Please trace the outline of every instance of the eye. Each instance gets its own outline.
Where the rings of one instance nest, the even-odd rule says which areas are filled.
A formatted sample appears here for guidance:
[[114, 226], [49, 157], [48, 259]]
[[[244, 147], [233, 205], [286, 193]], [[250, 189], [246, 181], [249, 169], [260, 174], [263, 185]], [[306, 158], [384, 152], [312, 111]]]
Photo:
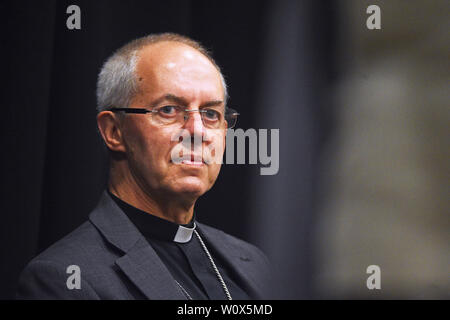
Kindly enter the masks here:
[[175, 116], [177, 113], [179, 108], [177, 106], [173, 106], [167, 105], [169, 106], [164, 106], [160, 107], [157, 109], [160, 115], [165, 116]]
[[204, 117], [209, 121], [218, 121], [220, 118], [220, 113], [218, 111], [211, 109], [207, 109], [203, 111]]

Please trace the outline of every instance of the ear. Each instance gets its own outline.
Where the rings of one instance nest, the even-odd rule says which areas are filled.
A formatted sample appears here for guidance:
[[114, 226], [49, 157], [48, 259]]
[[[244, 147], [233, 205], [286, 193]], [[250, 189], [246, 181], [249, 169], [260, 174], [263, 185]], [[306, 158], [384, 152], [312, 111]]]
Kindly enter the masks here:
[[110, 111], [101, 111], [97, 116], [97, 122], [98, 128], [103, 139], [107, 147], [112, 151], [121, 152], [125, 152], [125, 146], [123, 140], [122, 129], [120, 125], [120, 121], [114, 113]]

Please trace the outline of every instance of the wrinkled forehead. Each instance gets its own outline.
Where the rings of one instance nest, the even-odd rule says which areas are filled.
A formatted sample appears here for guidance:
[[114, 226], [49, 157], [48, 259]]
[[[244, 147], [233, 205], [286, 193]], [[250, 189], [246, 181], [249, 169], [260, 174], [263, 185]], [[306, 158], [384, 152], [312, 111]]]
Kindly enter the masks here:
[[224, 90], [222, 80], [219, 72], [209, 59], [200, 52], [193, 48], [182, 43], [170, 42], [162, 42], [147, 46], [140, 50], [137, 55], [137, 59], [136, 73], [140, 89], [148, 93], [160, 94], [164, 92], [180, 94], [189, 98], [199, 97], [203, 95], [215, 99], [224, 97]]

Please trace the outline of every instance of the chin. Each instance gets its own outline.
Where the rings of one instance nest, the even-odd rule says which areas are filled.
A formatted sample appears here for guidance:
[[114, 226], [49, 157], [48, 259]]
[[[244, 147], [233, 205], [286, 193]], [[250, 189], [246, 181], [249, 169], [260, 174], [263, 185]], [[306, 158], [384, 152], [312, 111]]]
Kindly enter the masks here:
[[177, 181], [176, 185], [173, 190], [176, 192], [174, 193], [183, 194], [190, 194], [190, 195], [198, 197], [204, 194], [208, 189], [208, 187], [206, 183], [197, 177], [185, 177], [181, 179], [179, 180], [181, 181]]

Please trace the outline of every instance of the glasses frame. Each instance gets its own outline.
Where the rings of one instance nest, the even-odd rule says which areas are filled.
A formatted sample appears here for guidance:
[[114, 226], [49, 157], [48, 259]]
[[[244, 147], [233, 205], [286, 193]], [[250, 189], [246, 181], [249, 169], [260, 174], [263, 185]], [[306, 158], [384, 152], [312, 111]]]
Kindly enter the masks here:
[[[118, 112], [122, 112], [132, 114], [141, 114], [156, 113], [160, 112], [157, 110], [142, 108], [123, 108], [111, 107], [107, 109], [104, 111]], [[225, 113], [224, 118], [227, 123], [227, 129], [229, 129], [234, 128], [237, 122], [237, 117], [241, 114], [236, 111], [236, 110], [226, 107], [225, 109]], [[204, 113], [208, 111], [207, 109], [181, 109], [186, 113], [195, 112]], [[233, 124], [230, 126], [227, 120], [228, 116], [232, 116]], [[185, 113], [184, 118], [185, 122], [188, 118]], [[202, 123], [207, 127], [203, 121], [203, 115], [202, 118]]]

